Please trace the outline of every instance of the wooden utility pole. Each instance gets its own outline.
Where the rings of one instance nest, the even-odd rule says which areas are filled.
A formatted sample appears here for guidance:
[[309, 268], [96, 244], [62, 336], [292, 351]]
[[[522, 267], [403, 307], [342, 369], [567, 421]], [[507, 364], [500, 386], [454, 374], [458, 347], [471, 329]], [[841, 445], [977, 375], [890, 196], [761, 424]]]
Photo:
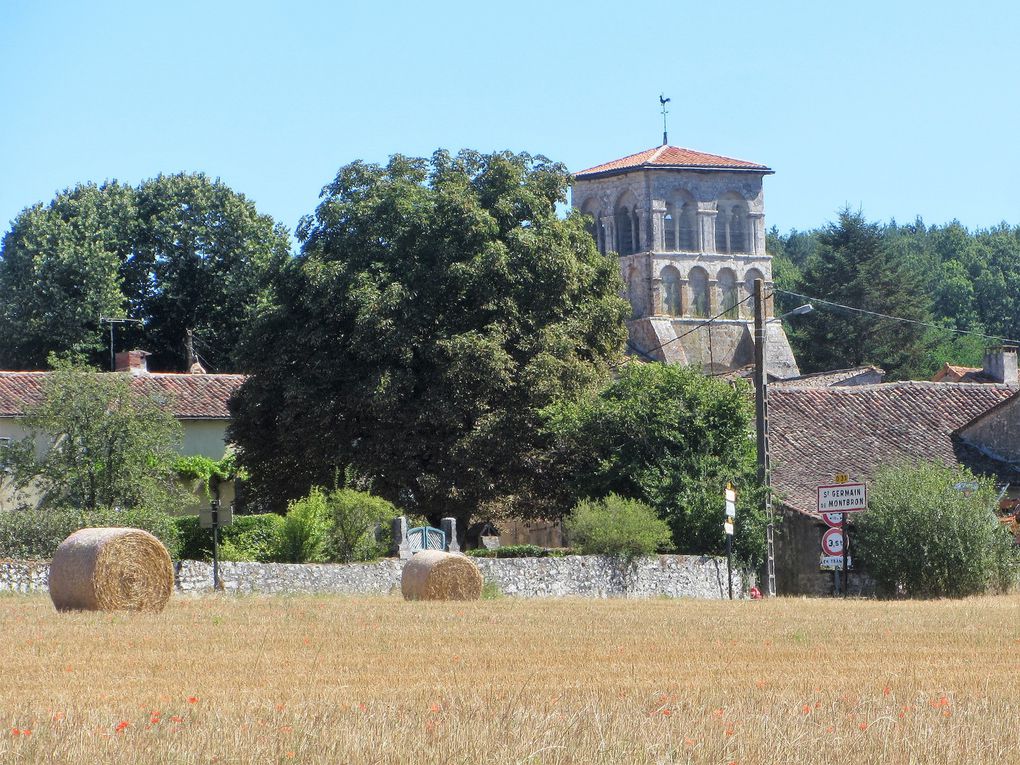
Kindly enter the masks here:
[[754, 346], [755, 354], [754, 375], [757, 460], [757, 474], [759, 482], [765, 486], [765, 508], [767, 519], [766, 535], [767, 553], [766, 568], [767, 594], [771, 597], [776, 595], [775, 557], [774, 552], [774, 515], [772, 506], [767, 386], [766, 349], [766, 308], [763, 279], [755, 279], [754, 284]]

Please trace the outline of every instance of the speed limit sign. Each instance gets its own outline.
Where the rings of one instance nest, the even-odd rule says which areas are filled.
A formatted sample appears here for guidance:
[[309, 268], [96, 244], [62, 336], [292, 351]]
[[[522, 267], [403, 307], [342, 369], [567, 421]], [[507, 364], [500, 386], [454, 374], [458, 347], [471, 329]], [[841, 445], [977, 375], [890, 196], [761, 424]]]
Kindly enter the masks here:
[[821, 546], [824, 554], [831, 556], [839, 556], [843, 555], [844, 547], [844, 539], [841, 529], [831, 528], [822, 534]]

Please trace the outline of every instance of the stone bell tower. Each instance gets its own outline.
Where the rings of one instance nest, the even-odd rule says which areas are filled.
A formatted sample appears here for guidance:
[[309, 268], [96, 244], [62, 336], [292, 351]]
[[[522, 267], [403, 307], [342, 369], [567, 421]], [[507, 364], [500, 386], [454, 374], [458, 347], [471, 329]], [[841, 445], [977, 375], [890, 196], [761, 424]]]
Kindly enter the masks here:
[[[772, 286], [771, 258], [765, 251], [763, 177], [774, 172], [768, 167], [740, 160], [664, 145], [576, 173], [572, 196], [574, 207], [591, 216], [590, 230], [602, 253], [617, 255], [633, 313], [628, 325], [629, 343], [639, 354], [665, 362], [700, 365], [707, 374], [722, 373], [753, 364], [753, 280], [762, 278], [769, 290]], [[781, 378], [798, 377], [799, 370], [780, 322], [767, 323], [768, 374]], [[766, 308], [771, 318], [771, 300]]]

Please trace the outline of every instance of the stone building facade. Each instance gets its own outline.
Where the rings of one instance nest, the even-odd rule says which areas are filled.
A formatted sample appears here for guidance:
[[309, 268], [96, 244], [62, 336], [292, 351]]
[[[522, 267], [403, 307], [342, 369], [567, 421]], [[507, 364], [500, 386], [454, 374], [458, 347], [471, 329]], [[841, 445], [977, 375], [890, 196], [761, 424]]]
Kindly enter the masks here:
[[[617, 255], [633, 314], [628, 326], [630, 346], [634, 352], [660, 361], [699, 365], [708, 373], [721, 373], [753, 363], [753, 283], [757, 278], [772, 286], [771, 257], [766, 253], [763, 190], [763, 177], [773, 172], [768, 166], [665, 145], [575, 173], [573, 207], [590, 216], [589, 229], [601, 252]], [[768, 326], [768, 372], [778, 378], [795, 377], [800, 373], [780, 322], [770, 322]], [[721, 317], [707, 323], [707, 319], [721, 313]]]

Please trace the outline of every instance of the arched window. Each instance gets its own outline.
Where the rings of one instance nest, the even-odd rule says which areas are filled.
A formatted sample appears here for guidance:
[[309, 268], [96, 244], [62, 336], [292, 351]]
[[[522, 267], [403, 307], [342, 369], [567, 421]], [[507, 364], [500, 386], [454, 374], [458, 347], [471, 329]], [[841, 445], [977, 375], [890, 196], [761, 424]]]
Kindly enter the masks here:
[[691, 315], [698, 318], [708, 318], [710, 303], [709, 297], [708, 274], [702, 267], [694, 267], [689, 273], [689, 286], [691, 295], [689, 304]]
[[752, 317], [754, 313], [754, 304], [753, 300], [754, 288], [754, 283], [756, 279], [764, 279], [763, 274], [757, 269], [752, 268], [747, 271], [744, 280], [745, 295], [752, 298], [743, 303], [741, 312], [748, 317]]
[[717, 286], [719, 293], [719, 304], [723, 313], [723, 318], [730, 319], [734, 319], [738, 318], [737, 307], [738, 302], [736, 274], [728, 268], [724, 268], [719, 271], [717, 278]]
[[677, 269], [671, 266], [667, 266], [661, 270], [661, 278], [663, 298], [663, 307], [666, 313], [671, 316], [680, 316], [682, 312], [681, 287], [681, 279], [680, 274]]
[[627, 277], [628, 299], [632, 307], [632, 317], [637, 318], [642, 315], [643, 299], [641, 286], [640, 271], [635, 267], [631, 267], [628, 272]]
[[614, 208], [614, 220], [616, 232], [616, 250], [619, 255], [623, 256], [632, 254], [638, 251], [638, 236], [636, 214], [637, 201], [632, 192], [626, 190], [618, 200]]
[[664, 216], [663, 235], [663, 247], [664, 251], [671, 252], [677, 250], [677, 217], [675, 204], [667, 202]]
[[723, 254], [740, 253], [747, 253], [747, 233], [748, 209], [745, 201], [737, 194], [730, 192], [717, 203], [716, 230], [716, 251]]
[[692, 200], [684, 203], [680, 209], [679, 216], [679, 250], [689, 252], [696, 252], [700, 250], [697, 232], [697, 206]]

